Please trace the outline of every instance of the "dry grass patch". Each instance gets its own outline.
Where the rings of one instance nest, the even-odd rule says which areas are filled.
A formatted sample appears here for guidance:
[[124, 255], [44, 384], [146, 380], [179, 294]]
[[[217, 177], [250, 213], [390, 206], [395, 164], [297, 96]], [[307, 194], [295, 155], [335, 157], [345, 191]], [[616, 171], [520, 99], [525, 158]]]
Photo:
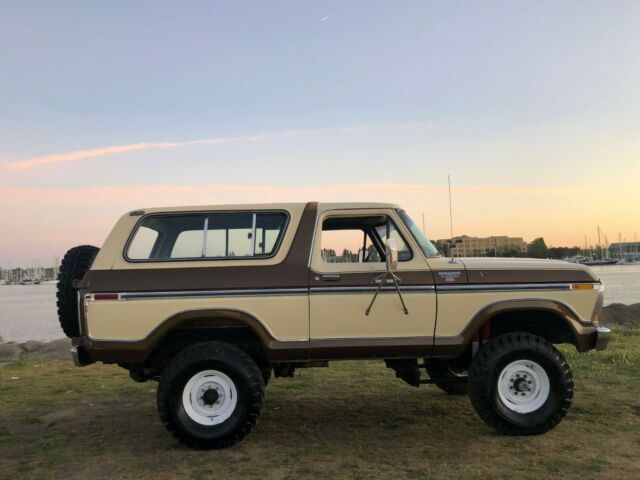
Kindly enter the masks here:
[[640, 478], [640, 333], [640, 329], [615, 336], [609, 351], [580, 354], [563, 347], [575, 374], [576, 389], [573, 408], [558, 428], [541, 437], [509, 438], [496, 435], [474, 413], [467, 398], [445, 396], [434, 387], [411, 388], [396, 378], [381, 362], [336, 362], [328, 369], [301, 370], [294, 379], [275, 379], [267, 388], [266, 409], [253, 433], [233, 449], [216, 452], [193, 452], [177, 444], [161, 427], [155, 411], [155, 383], [132, 383], [125, 371], [113, 366], [95, 365], [78, 370], [69, 362], [17, 362], [0, 370], [0, 478], [163, 478], [346, 479], [503, 478], [534, 479], [552, 475], [564, 478]]

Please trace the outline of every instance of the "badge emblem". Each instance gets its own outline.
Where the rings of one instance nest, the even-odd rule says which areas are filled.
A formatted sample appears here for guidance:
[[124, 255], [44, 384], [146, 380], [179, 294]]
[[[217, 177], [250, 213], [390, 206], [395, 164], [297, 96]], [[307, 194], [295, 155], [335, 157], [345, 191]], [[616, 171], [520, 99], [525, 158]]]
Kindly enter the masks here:
[[453, 282], [457, 281], [461, 274], [461, 272], [459, 271], [445, 271], [443, 272], [438, 272], [438, 275], [446, 282]]

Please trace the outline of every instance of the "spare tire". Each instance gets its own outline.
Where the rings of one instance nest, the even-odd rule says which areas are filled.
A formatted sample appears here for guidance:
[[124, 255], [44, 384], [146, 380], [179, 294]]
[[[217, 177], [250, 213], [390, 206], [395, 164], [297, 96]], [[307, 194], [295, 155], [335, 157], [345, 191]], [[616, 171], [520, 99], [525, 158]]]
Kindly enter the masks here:
[[74, 286], [74, 281], [82, 279], [91, 266], [100, 248], [89, 245], [82, 245], [68, 250], [63, 259], [59, 270], [57, 288], [57, 303], [59, 320], [63, 331], [70, 338], [80, 336], [80, 331], [78, 313], [78, 307], [77, 290]]

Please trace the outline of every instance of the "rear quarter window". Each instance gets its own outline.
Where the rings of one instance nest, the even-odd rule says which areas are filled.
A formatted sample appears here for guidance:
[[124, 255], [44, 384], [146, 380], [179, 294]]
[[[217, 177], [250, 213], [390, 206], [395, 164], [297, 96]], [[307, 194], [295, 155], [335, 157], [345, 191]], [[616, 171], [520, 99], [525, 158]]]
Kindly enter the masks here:
[[183, 260], [268, 258], [276, 254], [288, 222], [288, 214], [284, 212], [211, 212], [213, 213], [151, 215], [141, 220], [130, 239], [125, 250], [125, 258], [129, 261], [168, 261]]
[[150, 258], [152, 249], [158, 237], [158, 232], [150, 228], [144, 226], [140, 226], [136, 234], [131, 241], [128, 252], [130, 257], [139, 259], [142, 258]]

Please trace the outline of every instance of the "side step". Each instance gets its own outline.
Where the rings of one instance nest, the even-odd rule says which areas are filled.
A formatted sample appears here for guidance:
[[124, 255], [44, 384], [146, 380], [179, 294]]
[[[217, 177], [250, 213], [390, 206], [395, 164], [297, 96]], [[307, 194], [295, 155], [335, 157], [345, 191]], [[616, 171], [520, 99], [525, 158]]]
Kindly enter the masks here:
[[396, 377], [401, 379], [411, 386], [418, 387], [421, 385], [449, 383], [461, 383], [465, 380], [454, 378], [428, 378], [422, 378], [421, 369], [425, 369], [425, 363], [418, 364], [416, 359], [406, 359], [394, 360], [384, 360], [387, 367], [395, 371]]

